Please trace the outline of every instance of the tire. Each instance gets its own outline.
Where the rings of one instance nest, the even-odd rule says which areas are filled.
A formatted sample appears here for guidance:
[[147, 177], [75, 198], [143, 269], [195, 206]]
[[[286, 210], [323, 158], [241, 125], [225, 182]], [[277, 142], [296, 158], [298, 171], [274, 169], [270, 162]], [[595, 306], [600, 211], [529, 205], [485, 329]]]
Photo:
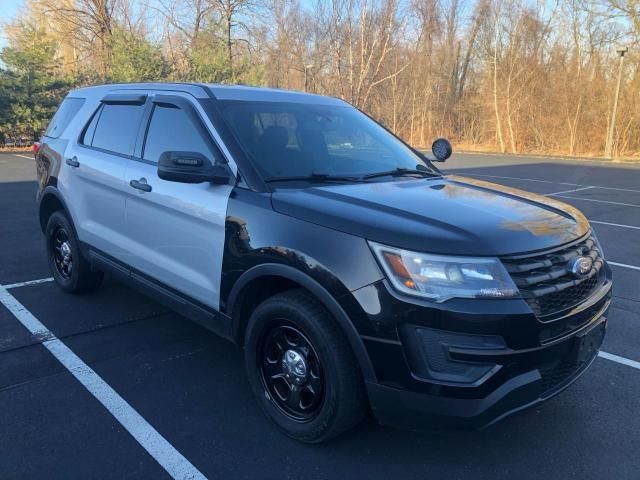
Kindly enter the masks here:
[[[262, 409], [286, 435], [305, 443], [322, 443], [350, 429], [359, 423], [369, 410], [362, 378], [356, 359], [343, 333], [335, 320], [312, 295], [303, 290], [294, 290], [278, 294], [261, 303], [251, 315], [245, 337], [245, 362], [249, 382]], [[284, 364], [286, 355], [292, 355], [293, 363]], [[297, 389], [300, 401], [293, 394], [292, 385]], [[304, 360], [302, 366], [295, 363], [299, 356]], [[276, 376], [283, 375], [273, 381], [274, 371]], [[303, 371], [307, 374], [303, 377], [298, 375]]]
[[89, 262], [82, 256], [74, 229], [66, 214], [62, 211], [55, 211], [49, 218], [45, 232], [49, 266], [55, 281], [64, 292], [71, 293], [82, 293], [92, 291], [99, 287], [103, 279], [103, 272], [94, 270]]

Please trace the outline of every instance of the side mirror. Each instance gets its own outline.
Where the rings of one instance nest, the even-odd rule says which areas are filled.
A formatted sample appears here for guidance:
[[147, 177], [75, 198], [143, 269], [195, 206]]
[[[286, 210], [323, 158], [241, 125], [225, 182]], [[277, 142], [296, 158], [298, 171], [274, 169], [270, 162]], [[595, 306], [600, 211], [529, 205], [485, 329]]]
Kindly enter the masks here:
[[432, 147], [432, 151], [434, 155], [436, 161], [440, 162], [444, 162], [451, 156], [452, 152], [452, 147], [449, 141], [443, 138], [439, 138], [433, 142]]
[[212, 164], [208, 158], [199, 152], [173, 151], [168, 151], [161, 154], [158, 164], [158, 175], [162, 180], [184, 183], [198, 183], [209, 182], [215, 184], [228, 184], [230, 180], [230, 176], [227, 169], [223, 165], [217, 164]]

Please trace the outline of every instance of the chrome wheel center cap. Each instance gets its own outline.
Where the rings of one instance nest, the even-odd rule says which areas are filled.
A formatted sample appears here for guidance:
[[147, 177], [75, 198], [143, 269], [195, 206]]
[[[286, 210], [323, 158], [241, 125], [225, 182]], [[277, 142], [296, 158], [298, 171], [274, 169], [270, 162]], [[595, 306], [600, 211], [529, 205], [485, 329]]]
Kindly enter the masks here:
[[294, 350], [288, 350], [283, 354], [282, 367], [285, 378], [298, 385], [304, 383], [307, 377], [307, 366], [304, 357]]
[[71, 250], [70, 246], [68, 242], [64, 242], [61, 246], [60, 248], [62, 256], [64, 261], [67, 262], [70, 260], [71, 254]]

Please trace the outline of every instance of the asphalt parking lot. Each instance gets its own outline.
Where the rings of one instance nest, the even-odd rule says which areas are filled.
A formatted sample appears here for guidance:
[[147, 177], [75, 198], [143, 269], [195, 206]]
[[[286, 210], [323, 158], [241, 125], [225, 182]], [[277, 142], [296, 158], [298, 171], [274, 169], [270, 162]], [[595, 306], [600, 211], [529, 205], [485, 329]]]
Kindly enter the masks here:
[[[640, 166], [599, 162], [455, 154], [443, 170], [552, 196], [580, 208], [593, 224], [614, 271], [615, 295], [602, 356], [580, 380], [560, 395], [535, 408], [519, 413], [483, 431], [436, 431], [417, 434], [380, 427], [372, 419], [328, 445], [305, 447], [281, 435], [260, 412], [245, 378], [241, 350], [178, 315], [109, 279], [98, 292], [81, 296], [64, 295], [49, 280], [43, 240], [37, 220], [35, 169], [31, 155], [0, 154], [0, 377], [0, 478], [21, 478], [221, 478], [316, 479], [329, 478], [599, 478], [640, 479], [640, 233]], [[108, 398], [107, 406], [96, 398]]]

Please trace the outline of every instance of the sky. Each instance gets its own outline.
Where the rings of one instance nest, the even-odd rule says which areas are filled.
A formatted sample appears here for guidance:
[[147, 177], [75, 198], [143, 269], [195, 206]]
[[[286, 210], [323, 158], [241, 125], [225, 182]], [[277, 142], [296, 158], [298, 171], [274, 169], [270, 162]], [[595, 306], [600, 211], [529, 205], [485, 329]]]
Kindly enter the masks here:
[[6, 39], [4, 35], [3, 24], [8, 21], [12, 20], [15, 16], [20, 7], [24, 4], [24, 0], [0, 0], [0, 49], [6, 45]]

